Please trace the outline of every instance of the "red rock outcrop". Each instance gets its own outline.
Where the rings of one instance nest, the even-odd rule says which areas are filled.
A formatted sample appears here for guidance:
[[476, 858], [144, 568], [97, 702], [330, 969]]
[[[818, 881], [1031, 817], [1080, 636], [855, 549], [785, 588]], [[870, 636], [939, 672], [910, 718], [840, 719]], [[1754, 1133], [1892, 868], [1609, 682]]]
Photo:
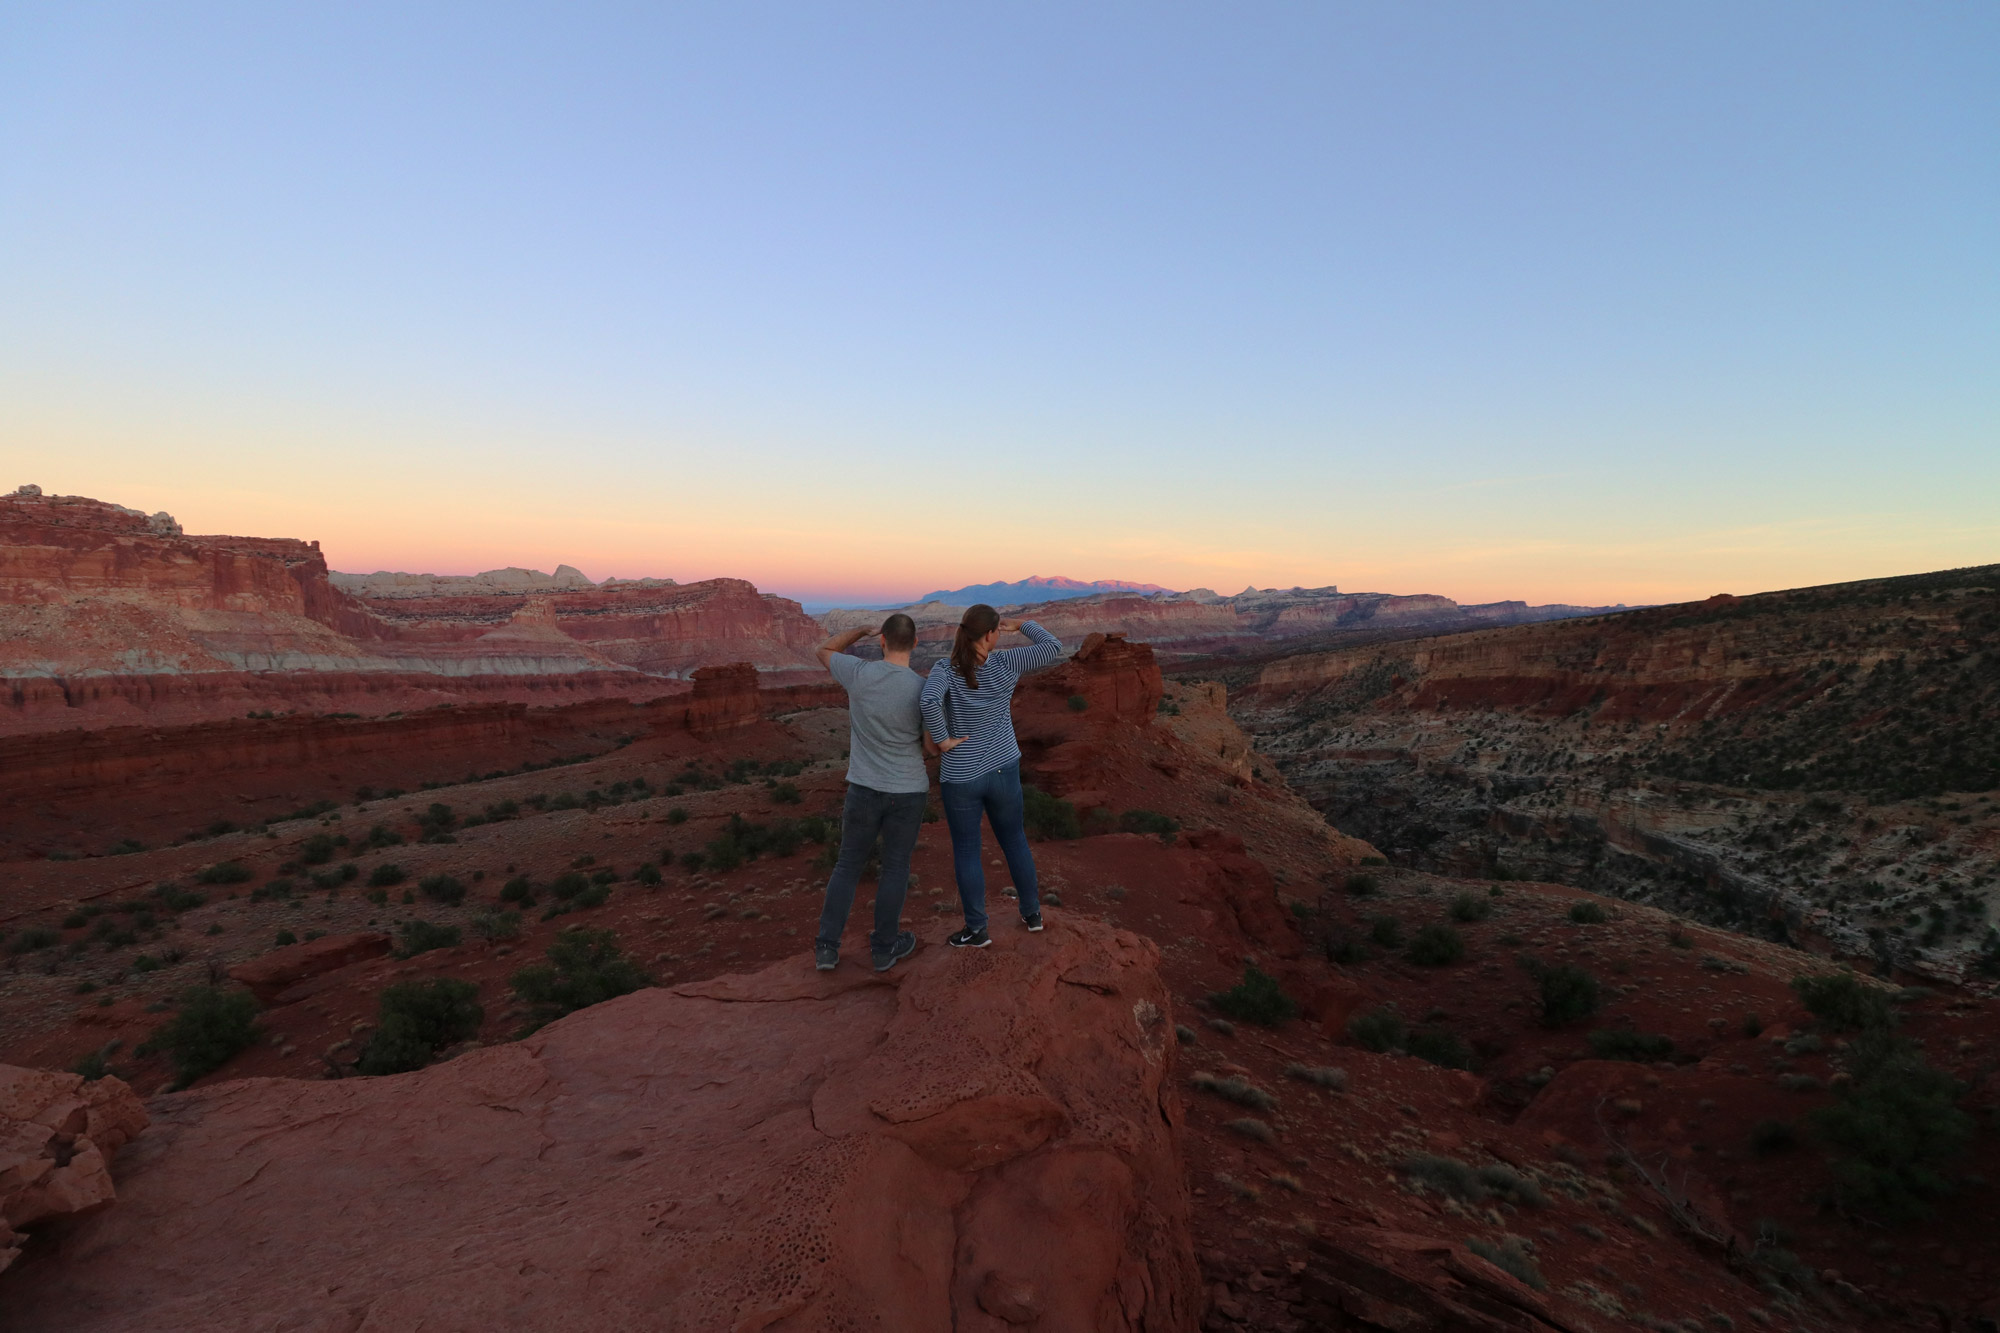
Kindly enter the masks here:
[[1192, 1332], [1202, 1314], [1178, 1141], [1174, 1028], [1154, 946], [1137, 936], [1078, 918], [1055, 918], [1047, 932], [961, 953], [932, 940], [896, 973], [814, 973], [794, 958], [757, 973], [637, 993], [578, 1013], [521, 1042], [479, 1050], [411, 1075], [314, 1083], [245, 1079], [157, 1099], [158, 1128], [127, 1157], [118, 1208], [65, 1226], [58, 1242], [8, 1275], [9, 1327], [22, 1333], [51, 1329], [343, 1327], [1007, 1330]]
[[0, 1065], [0, 1271], [21, 1255], [24, 1238], [18, 1230], [54, 1218], [79, 1217], [102, 1208], [116, 1197], [109, 1167], [118, 1150], [148, 1127], [148, 1116], [131, 1088], [114, 1076], [87, 1081], [78, 1075]]
[[389, 952], [390, 938], [381, 932], [360, 932], [324, 937], [276, 949], [228, 969], [228, 976], [246, 986], [261, 1004], [283, 1003], [282, 994], [300, 982]]
[[694, 674], [694, 690], [684, 714], [686, 728], [696, 736], [711, 737], [725, 735], [753, 724], [761, 717], [757, 669], [750, 662], [737, 663], [699, 668]]

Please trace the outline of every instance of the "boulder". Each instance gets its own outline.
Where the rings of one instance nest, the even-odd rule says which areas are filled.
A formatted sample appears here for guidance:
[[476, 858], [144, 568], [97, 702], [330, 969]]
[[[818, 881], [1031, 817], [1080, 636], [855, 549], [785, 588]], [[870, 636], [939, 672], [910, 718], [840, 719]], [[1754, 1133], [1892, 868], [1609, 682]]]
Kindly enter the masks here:
[[136, 1137], [149, 1124], [146, 1112], [131, 1088], [114, 1076], [87, 1081], [79, 1075], [0, 1065], [0, 1269], [5, 1269], [22, 1253], [19, 1229], [51, 1218], [74, 1217], [99, 1209], [116, 1198], [109, 1167], [118, 1149]]
[[803, 955], [756, 973], [637, 993], [573, 1014], [521, 1042], [478, 1049], [411, 1075], [318, 1082], [239, 1080], [161, 1097], [153, 1104], [159, 1124], [122, 1164], [119, 1207], [69, 1226], [61, 1246], [8, 1274], [10, 1330], [333, 1328], [789, 1330], [851, 1329], [1191, 1333], [1202, 1316], [1178, 1126], [1172, 1013], [1151, 942], [1100, 923], [1057, 916], [1043, 934], [1011, 936], [982, 951], [944, 949], [942, 925], [908, 962], [882, 977], [854, 965], [820, 975]]
[[261, 1004], [271, 1004], [297, 983], [389, 952], [390, 936], [377, 932], [360, 932], [321, 938], [276, 949], [228, 969], [228, 976], [246, 986]]

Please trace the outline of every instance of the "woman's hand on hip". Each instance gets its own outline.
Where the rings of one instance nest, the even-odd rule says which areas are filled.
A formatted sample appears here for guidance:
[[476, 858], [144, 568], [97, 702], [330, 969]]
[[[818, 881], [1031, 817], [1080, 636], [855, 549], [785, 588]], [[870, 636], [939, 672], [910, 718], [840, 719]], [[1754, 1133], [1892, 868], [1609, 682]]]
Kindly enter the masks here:
[[937, 749], [940, 754], [947, 753], [964, 742], [964, 737], [954, 737], [937, 744]]

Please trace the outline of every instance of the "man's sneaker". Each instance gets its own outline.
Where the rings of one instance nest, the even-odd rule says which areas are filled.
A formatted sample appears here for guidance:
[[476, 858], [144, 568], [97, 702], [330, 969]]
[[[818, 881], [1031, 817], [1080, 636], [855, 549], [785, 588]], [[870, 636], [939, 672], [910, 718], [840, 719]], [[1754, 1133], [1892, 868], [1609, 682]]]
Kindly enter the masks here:
[[992, 942], [988, 933], [984, 928], [976, 930], [964, 929], [948, 937], [947, 943], [953, 947], [985, 948]]
[[1040, 932], [1044, 929], [1042, 915], [1038, 912], [1023, 918], [1027, 930], [1031, 932]]
[[832, 971], [837, 967], [839, 959], [838, 951], [836, 947], [816, 943], [814, 947], [815, 968], [819, 971]]
[[903, 931], [898, 936], [892, 949], [886, 953], [873, 953], [874, 970], [879, 973], [888, 971], [899, 961], [913, 953], [916, 946], [916, 939], [913, 932]]

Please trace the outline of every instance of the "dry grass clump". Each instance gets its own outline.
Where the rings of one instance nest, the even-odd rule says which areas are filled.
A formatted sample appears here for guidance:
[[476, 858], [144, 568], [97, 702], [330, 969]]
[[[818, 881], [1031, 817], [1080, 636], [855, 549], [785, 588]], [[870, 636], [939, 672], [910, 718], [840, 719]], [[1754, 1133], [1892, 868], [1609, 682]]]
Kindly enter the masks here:
[[1287, 1065], [1285, 1072], [1287, 1076], [1332, 1091], [1345, 1091], [1347, 1084], [1347, 1075], [1344, 1069], [1329, 1067], [1312, 1067], [1297, 1063]]
[[1267, 1122], [1254, 1118], [1246, 1117], [1227, 1122], [1227, 1127], [1240, 1134], [1266, 1144], [1274, 1143], [1276, 1139], [1276, 1132]]
[[1546, 1290], [1547, 1285], [1532, 1254], [1532, 1243], [1517, 1235], [1504, 1235], [1497, 1244], [1485, 1242], [1477, 1238], [1468, 1238], [1466, 1245], [1471, 1251], [1536, 1290]]
[[1240, 1105], [1263, 1111], [1273, 1110], [1277, 1104], [1275, 1097], [1239, 1076], [1224, 1079], [1206, 1071], [1201, 1071], [1192, 1076], [1190, 1081], [1194, 1087]]

